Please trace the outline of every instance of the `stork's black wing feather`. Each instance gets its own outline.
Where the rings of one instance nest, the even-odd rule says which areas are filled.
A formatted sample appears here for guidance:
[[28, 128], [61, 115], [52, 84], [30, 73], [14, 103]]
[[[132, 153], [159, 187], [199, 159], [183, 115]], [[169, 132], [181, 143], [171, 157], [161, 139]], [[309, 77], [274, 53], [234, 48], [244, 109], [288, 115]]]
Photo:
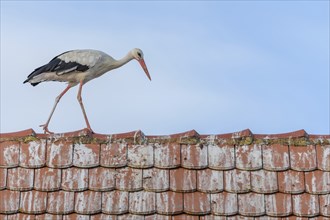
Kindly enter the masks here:
[[[26, 83], [27, 82], [34, 77], [42, 73], [47, 72], [66, 73], [74, 71], [81, 71], [81, 72], [85, 71], [89, 69], [89, 66], [80, 64], [81, 63], [73, 62], [66, 62], [58, 57], [60, 57], [60, 56], [70, 52], [72, 51], [67, 51], [53, 58], [49, 63], [37, 68], [30, 74], [28, 76], [27, 80], [26, 80], [22, 83]], [[39, 83], [33, 83], [36, 85]]]

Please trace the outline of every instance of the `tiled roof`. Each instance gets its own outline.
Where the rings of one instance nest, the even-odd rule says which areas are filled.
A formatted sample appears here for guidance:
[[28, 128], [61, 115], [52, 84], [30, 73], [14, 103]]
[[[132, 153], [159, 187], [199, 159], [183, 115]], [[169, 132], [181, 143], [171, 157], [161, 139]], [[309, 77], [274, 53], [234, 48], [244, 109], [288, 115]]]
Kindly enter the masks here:
[[90, 134], [83, 130], [69, 133], [51, 135], [37, 134], [31, 129], [20, 132], [0, 134], [0, 219], [91, 219], [117, 219], [173, 220], [196, 219], [204, 220], [223, 219], [275, 219], [279, 217], [317, 217], [321, 219], [330, 218], [330, 135], [310, 135], [303, 130], [282, 134], [264, 135], [254, 134], [249, 130], [227, 134], [213, 135], [201, 135], [194, 131], [165, 136], [146, 136], [140, 131], [112, 135]]

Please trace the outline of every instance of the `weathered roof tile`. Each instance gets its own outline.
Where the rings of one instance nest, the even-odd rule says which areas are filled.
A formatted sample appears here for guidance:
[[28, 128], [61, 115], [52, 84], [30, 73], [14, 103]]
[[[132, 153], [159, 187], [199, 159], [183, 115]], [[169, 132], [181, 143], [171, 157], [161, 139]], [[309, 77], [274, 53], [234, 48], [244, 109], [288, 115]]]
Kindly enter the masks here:
[[63, 168], [62, 177], [61, 187], [63, 190], [72, 191], [82, 191], [87, 189], [88, 187], [88, 169], [84, 169], [73, 167], [72, 168], [64, 169]]
[[179, 169], [170, 170], [170, 180], [171, 180], [170, 184], [170, 188], [172, 191], [179, 192], [189, 192], [196, 191], [197, 183], [197, 181], [196, 170], [192, 170], [181, 168], [177, 168]]
[[196, 192], [194, 193], [184, 193], [184, 212], [190, 214], [199, 215], [203, 215], [208, 214], [211, 212], [210, 195], [210, 194], [200, 192]]
[[144, 169], [143, 172], [143, 188], [148, 191], [152, 191], [157, 192], [167, 191], [169, 188], [169, 170], [163, 169], [153, 168], [149, 168], [151, 169]]
[[203, 192], [211, 193], [215, 193], [223, 191], [223, 171], [214, 170], [210, 169], [205, 169], [203, 170], [198, 170], [197, 173], [197, 190]]
[[46, 155], [47, 161], [47, 166], [54, 168], [64, 168], [72, 166], [73, 160], [73, 145], [71, 142], [64, 140], [60, 140], [50, 143], [47, 147], [47, 157]]
[[89, 183], [89, 189], [90, 189], [94, 191], [107, 191], [115, 189], [115, 177], [116, 173], [115, 169], [109, 168], [100, 167], [96, 167], [96, 168], [89, 169], [88, 175]]
[[17, 167], [19, 164], [19, 143], [15, 141], [9, 141], [7, 142], [0, 142], [0, 167], [10, 168], [11, 167]]
[[238, 199], [239, 213], [244, 216], [260, 216], [265, 214], [264, 194], [252, 193], [249, 193], [245, 194], [240, 194], [238, 195]]
[[61, 169], [56, 169], [44, 167], [44, 168], [35, 169], [35, 173], [34, 186], [35, 189], [41, 191], [50, 191], [59, 190], [61, 186]]
[[142, 170], [128, 167], [124, 168], [120, 168], [115, 170], [117, 171], [116, 178], [116, 188], [119, 190], [136, 191], [143, 189], [142, 180]]
[[190, 169], [202, 169], [207, 167], [208, 163], [207, 159], [208, 155], [207, 145], [200, 144], [194, 145], [185, 145], [185, 144], [181, 146], [182, 166], [182, 167]]
[[47, 204], [47, 212], [53, 214], [68, 214], [73, 212], [74, 210], [74, 192], [64, 191], [55, 191], [57, 192], [52, 192], [48, 193]]
[[99, 166], [100, 150], [100, 145], [98, 144], [74, 144], [73, 155], [73, 165], [77, 167], [87, 168]]
[[231, 192], [240, 193], [249, 192], [251, 188], [250, 173], [249, 171], [246, 171], [235, 169], [231, 170], [224, 171], [224, 187], [226, 191]]
[[157, 204], [156, 202], [157, 209], [157, 213], [165, 215], [174, 215], [179, 214], [183, 212], [183, 193], [178, 193], [170, 191], [165, 191], [167, 192], [158, 193], [156, 194], [156, 198]]
[[288, 216], [292, 214], [292, 203], [291, 194], [281, 193], [273, 193], [275, 194], [271, 194], [265, 195], [265, 199], [266, 211], [267, 215], [274, 217], [283, 217]]
[[243, 170], [257, 170], [262, 168], [261, 149], [261, 145], [255, 144], [250, 145], [236, 146], [236, 167]]
[[7, 169], [1, 168], [0, 169], [0, 190], [5, 189], [7, 184], [6, 182], [7, 180]]
[[272, 145], [264, 145], [262, 146], [263, 154], [263, 159], [262, 157], [263, 165], [264, 169], [272, 171], [275, 171], [286, 170], [290, 168], [289, 152], [288, 145], [274, 144]]
[[20, 211], [24, 213], [34, 214], [43, 213], [46, 211], [47, 205], [47, 194], [48, 193], [39, 191], [31, 190], [33, 191], [21, 192], [20, 203]]
[[322, 145], [316, 145], [317, 159], [317, 165], [318, 169], [325, 171], [330, 171], [330, 145], [320, 146]]
[[277, 177], [277, 173], [275, 172], [264, 170], [260, 170], [256, 171], [251, 171], [251, 187], [252, 191], [260, 193], [270, 193], [277, 192], [278, 190]]
[[293, 214], [300, 217], [313, 217], [318, 215], [319, 213], [319, 200], [317, 195], [313, 195], [306, 193], [302, 193], [304, 194], [292, 195], [293, 207]]
[[238, 212], [237, 194], [236, 193], [222, 192], [223, 193], [211, 194], [211, 199], [212, 213], [216, 215], [220, 215], [229, 216], [237, 214]]
[[278, 172], [278, 182], [279, 190], [280, 192], [289, 193], [295, 194], [304, 192], [305, 190], [304, 172], [300, 172], [292, 170], [287, 170], [289, 171]]
[[326, 195], [321, 195], [319, 196], [320, 208], [320, 212], [323, 216], [330, 217], [330, 194], [324, 194]]
[[115, 215], [127, 213], [128, 211], [129, 206], [128, 205], [129, 198], [129, 194], [127, 191], [123, 191], [116, 190], [112, 191], [104, 192], [102, 195], [102, 209], [103, 213]]
[[128, 166], [136, 168], [149, 168], [153, 166], [153, 146], [151, 145], [129, 145], [128, 148]]
[[234, 146], [226, 145], [219, 145], [211, 144], [209, 145], [208, 146], [208, 158], [209, 168], [220, 170], [226, 170], [235, 168], [235, 148]]
[[8, 169], [8, 171], [7, 176], [8, 174], [7, 181], [7, 188], [11, 190], [19, 190], [21, 191], [30, 190], [33, 188], [34, 182], [33, 184], [34, 176], [34, 169], [30, 169], [18, 167], [19, 168], [14, 168]]
[[326, 194], [330, 193], [330, 172], [324, 172], [319, 170], [315, 170], [317, 171], [305, 172], [305, 177], [306, 191], [312, 194]]
[[293, 170], [302, 171], [308, 171], [315, 170], [317, 166], [316, 163], [316, 152], [315, 147], [314, 145], [311, 145], [307, 146], [289, 146], [291, 167]]
[[17, 212], [19, 209], [20, 193], [19, 191], [5, 190], [1, 190], [0, 193], [1, 202], [0, 203], [0, 213], [7, 214], [17, 213]]
[[101, 192], [89, 191], [85, 191], [83, 192], [79, 192], [75, 194], [75, 212], [79, 214], [91, 214], [100, 213], [101, 211]]
[[19, 158], [21, 167], [34, 168], [42, 167], [45, 165], [46, 161], [46, 142], [47, 141], [44, 140], [40, 141], [32, 141], [28, 143], [22, 143], [20, 146], [20, 156]]
[[101, 166], [107, 167], [111, 167], [116, 168], [123, 167], [127, 165], [127, 144], [125, 143], [110, 143], [108, 144], [102, 144], [101, 147], [101, 160], [100, 162]]
[[144, 215], [152, 214], [156, 212], [156, 196], [154, 192], [142, 191], [138, 191], [140, 192], [133, 192], [129, 193], [129, 212], [133, 214], [146, 214]]
[[156, 143], [154, 148], [155, 162], [155, 167], [160, 168], [175, 168], [180, 166], [181, 164], [181, 148], [180, 144], [176, 143], [160, 144]]

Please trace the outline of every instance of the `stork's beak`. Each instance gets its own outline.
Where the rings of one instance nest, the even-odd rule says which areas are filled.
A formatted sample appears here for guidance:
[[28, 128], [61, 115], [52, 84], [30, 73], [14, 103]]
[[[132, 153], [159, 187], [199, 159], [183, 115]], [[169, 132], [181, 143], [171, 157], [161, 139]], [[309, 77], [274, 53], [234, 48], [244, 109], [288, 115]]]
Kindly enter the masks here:
[[145, 60], [141, 58], [141, 59], [138, 60], [138, 61], [145, 72], [150, 81], [151, 81], [151, 77], [150, 76], [146, 65], [144, 61]]

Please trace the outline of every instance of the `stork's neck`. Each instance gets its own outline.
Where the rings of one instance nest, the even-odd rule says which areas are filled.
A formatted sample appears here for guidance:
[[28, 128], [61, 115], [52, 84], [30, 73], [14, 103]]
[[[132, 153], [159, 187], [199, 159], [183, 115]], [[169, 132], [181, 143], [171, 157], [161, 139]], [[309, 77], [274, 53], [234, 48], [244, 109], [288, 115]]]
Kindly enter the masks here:
[[126, 55], [126, 56], [118, 60], [114, 60], [112, 65], [113, 69], [118, 68], [124, 65], [133, 59], [134, 59], [134, 58], [130, 52]]

